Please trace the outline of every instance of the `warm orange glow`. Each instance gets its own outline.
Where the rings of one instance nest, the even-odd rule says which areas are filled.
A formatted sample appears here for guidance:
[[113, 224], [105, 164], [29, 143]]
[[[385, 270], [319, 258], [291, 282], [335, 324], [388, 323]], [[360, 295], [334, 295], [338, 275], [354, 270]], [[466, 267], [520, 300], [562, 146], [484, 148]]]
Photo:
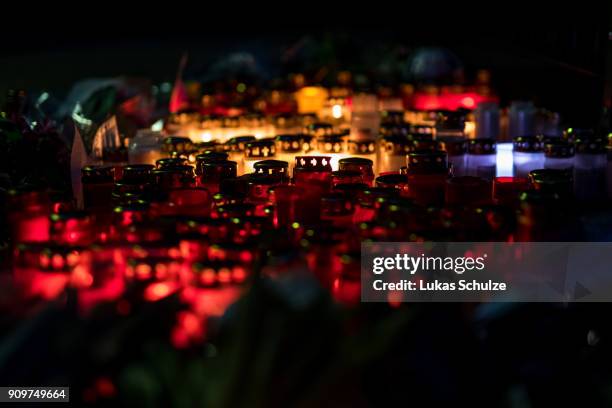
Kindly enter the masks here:
[[151, 302], [155, 302], [160, 300], [172, 294], [177, 290], [177, 285], [171, 283], [165, 282], [159, 282], [150, 284], [145, 290], [144, 293], [144, 299]]
[[150, 278], [151, 276], [152, 269], [150, 265], [146, 264], [138, 264], [135, 268], [135, 272], [136, 278], [142, 280], [146, 280]]
[[93, 283], [93, 277], [85, 266], [81, 265], [77, 265], [72, 272], [71, 282], [74, 287], [81, 288], [85, 288], [90, 287]]
[[229, 269], [227, 268], [221, 268], [218, 273], [218, 279], [220, 283], [227, 283], [231, 282], [231, 273]]
[[243, 282], [246, 278], [247, 275], [245, 269], [241, 267], [235, 267], [233, 270], [233, 279], [234, 281], [239, 283]]

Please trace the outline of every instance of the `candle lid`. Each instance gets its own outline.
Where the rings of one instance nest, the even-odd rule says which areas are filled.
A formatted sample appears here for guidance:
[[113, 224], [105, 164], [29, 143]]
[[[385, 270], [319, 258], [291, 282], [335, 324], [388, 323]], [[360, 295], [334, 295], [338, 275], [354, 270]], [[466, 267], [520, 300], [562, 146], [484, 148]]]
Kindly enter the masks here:
[[396, 173], [398, 174], [387, 174], [379, 176], [375, 179], [376, 186], [381, 187], [392, 187], [403, 186], [408, 184], [408, 179], [407, 175]]
[[164, 139], [162, 143], [162, 151], [167, 152], [180, 152], [178, 153], [193, 151], [194, 146], [190, 138], [186, 137], [175, 136], [171, 136]]
[[158, 159], [156, 162], [156, 166], [158, 169], [167, 168], [184, 165], [187, 163], [187, 160], [183, 158], [161, 158], [163, 159]]
[[412, 149], [413, 145], [412, 140], [406, 135], [393, 134], [384, 136], [381, 140], [382, 146], [383, 151], [387, 154], [396, 155], [404, 155], [408, 153]]
[[468, 144], [468, 140], [464, 137], [458, 136], [446, 136], [436, 139], [438, 142], [438, 148], [441, 150], [446, 151], [449, 156], [463, 155], [467, 153]]
[[237, 136], [232, 138], [227, 141], [225, 145], [225, 149], [234, 152], [240, 152], [245, 150], [247, 144], [256, 140], [255, 136], [249, 135], [243, 136]]
[[218, 181], [224, 178], [231, 178], [236, 177], [237, 171], [237, 163], [234, 161], [227, 161], [217, 161], [205, 162], [201, 163], [201, 172], [200, 176], [202, 181]]
[[561, 139], [551, 139], [546, 142], [544, 148], [544, 152], [546, 157], [553, 158], [572, 158], [575, 154], [575, 148], [573, 144]]
[[480, 139], [470, 139], [468, 143], [468, 153], [472, 155], [491, 155], [496, 153], [496, 141], [493, 139], [482, 138]]
[[402, 110], [385, 110], [381, 112], [381, 122], [385, 124], [405, 124], [404, 118], [405, 112]]
[[541, 136], [518, 136], [513, 139], [513, 148], [515, 152], [535, 153], [542, 152], [544, 147], [543, 141]]
[[86, 166], [82, 168], [81, 173], [82, 181], [88, 183], [86, 182], [96, 183], [113, 182], [114, 178], [114, 166]]
[[256, 173], [271, 174], [287, 173], [288, 167], [288, 162], [280, 160], [268, 159], [256, 162], [255, 162], [253, 166]]
[[219, 161], [224, 161], [228, 159], [228, 154], [229, 153], [212, 150], [208, 150], [196, 156], [196, 162]]
[[348, 140], [348, 152], [352, 154], [369, 154], [374, 153], [376, 148], [376, 144], [375, 140]]
[[408, 153], [407, 158], [407, 171], [409, 174], [440, 173], [448, 172], [447, 152], [439, 150], [418, 150]]
[[276, 141], [277, 149], [281, 152], [293, 153], [303, 151], [304, 140], [308, 143], [312, 140], [312, 136], [301, 134], [284, 134], [282, 135], [276, 135]]
[[130, 164], [132, 165], [122, 166], [122, 180], [133, 180], [141, 182], [150, 182], [152, 171], [155, 167], [154, 165], [146, 164]]
[[435, 131], [434, 127], [433, 126], [425, 125], [411, 125], [410, 128], [410, 133], [417, 135], [433, 135]]
[[274, 156], [276, 152], [275, 143], [273, 139], [262, 139], [256, 141], [248, 142], [244, 150], [245, 157], [250, 158], [263, 158], [270, 157]]
[[539, 169], [529, 172], [529, 180], [535, 190], [545, 193], [549, 193], [567, 195], [573, 193], [573, 174], [571, 170], [563, 169]]
[[295, 169], [301, 171], [328, 172], [332, 172], [331, 161], [331, 157], [327, 156], [295, 156], [296, 163], [295, 164]]
[[577, 154], [600, 154], [605, 153], [606, 149], [607, 142], [604, 138], [592, 135], [591, 137], [583, 137], [581, 136], [575, 139], [575, 150]]

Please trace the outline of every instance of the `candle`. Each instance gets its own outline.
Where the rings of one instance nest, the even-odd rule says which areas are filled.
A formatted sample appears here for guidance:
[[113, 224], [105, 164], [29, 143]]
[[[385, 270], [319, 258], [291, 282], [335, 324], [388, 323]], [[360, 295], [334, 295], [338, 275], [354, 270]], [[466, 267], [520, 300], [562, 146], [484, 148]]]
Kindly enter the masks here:
[[513, 143], [513, 161], [514, 175], [518, 177], [527, 177], [530, 171], [544, 167], [544, 159], [543, 142], [541, 136], [519, 136], [514, 138]]

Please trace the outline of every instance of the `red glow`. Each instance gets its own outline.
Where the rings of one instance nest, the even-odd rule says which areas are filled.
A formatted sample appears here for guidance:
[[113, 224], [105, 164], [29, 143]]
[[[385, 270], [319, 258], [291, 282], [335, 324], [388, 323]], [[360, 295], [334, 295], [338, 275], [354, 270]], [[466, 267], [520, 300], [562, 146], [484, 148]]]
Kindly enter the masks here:
[[166, 282], [151, 283], [144, 291], [144, 299], [151, 302], [155, 302], [160, 300], [174, 293], [177, 289], [177, 285]]
[[247, 275], [245, 270], [241, 267], [235, 267], [233, 270], [233, 280], [239, 283], [243, 282], [246, 278]]
[[64, 265], [64, 258], [59, 254], [54, 254], [51, 259], [51, 264], [53, 268], [54, 269], [59, 270], [63, 269]]
[[479, 103], [486, 102], [498, 102], [498, 97], [480, 95], [474, 92], [452, 93], [443, 93], [438, 95], [418, 92], [414, 95], [413, 103], [412, 104], [414, 109], [421, 110], [456, 110], [461, 108], [474, 109]]
[[252, 261], [253, 259], [253, 255], [248, 251], [242, 251], [240, 255], [240, 260], [243, 262], [248, 263]]
[[218, 273], [218, 279], [220, 283], [230, 283], [231, 281], [231, 273], [229, 269], [227, 268], [221, 268]]
[[116, 393], [116, 388], [114, 384], [113, 384], [111, 380], [105, 377], [100, 377], [96, 382], [95, 387], [99, 396], [106, 398], [113, 397]]

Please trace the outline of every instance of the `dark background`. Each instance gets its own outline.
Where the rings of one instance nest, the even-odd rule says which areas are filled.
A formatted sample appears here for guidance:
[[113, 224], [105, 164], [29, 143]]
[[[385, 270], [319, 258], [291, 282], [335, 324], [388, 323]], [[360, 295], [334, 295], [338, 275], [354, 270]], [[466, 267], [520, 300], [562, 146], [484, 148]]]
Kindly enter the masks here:
[[57, 95], [65, 94], [73, 83], [84, 78], [126, 76], [146, 77], [155, 82], [173, 81], [180, 56], [187, 50], [189, 54], [189, 69], [203, 70], [228, 53], [242, 51], [251, 53], [270, 76], [279, 75], [280, 56], [287, 48], [306, 38], [316, 41], [331, 40], [335, 44], [336, 60], [339, 65], [349, 67], [367, 60], [368, 53], [376, 47], [401, 45], [409, 50], [422, 46], [443, 46], [453, 51], [463, 62], [468, 80], [478, 68], [487, 68], [493, 72], [493, 85], [505, 105], [512, 99], [533, 99], [537, 104], [559, 112], [574, 126], [594, 126], [600, 118], [602, 104], [610, 104], [610, 93], [605, 97], [606, 79], [610, 88], [612, 35], [610, 8], [602, 2], [572, 7], [547, 6], [537, 10], [534, 5], [517, 3], [484, 6], [475, 4], [461, 5], [456, 10], [443, 5], [431, 10], [420, 10], [409, 3], [366, 3], [359, 9], [342, 5], [320, 5], [308, 3], [245, 7], [237, 3], [234, 9], [223, 10], [206, 5], [200, 8], [163, 5], [131, 6], [106, 3], [102, 8], [89, 10], [76, 6], [62, 13], [32, 16], [27, 12], [15, 13], [25, 18], [9, 19], [4, 23], [3, 45], [0, 49], [0, 96], [10, 88], [50, 91]]

